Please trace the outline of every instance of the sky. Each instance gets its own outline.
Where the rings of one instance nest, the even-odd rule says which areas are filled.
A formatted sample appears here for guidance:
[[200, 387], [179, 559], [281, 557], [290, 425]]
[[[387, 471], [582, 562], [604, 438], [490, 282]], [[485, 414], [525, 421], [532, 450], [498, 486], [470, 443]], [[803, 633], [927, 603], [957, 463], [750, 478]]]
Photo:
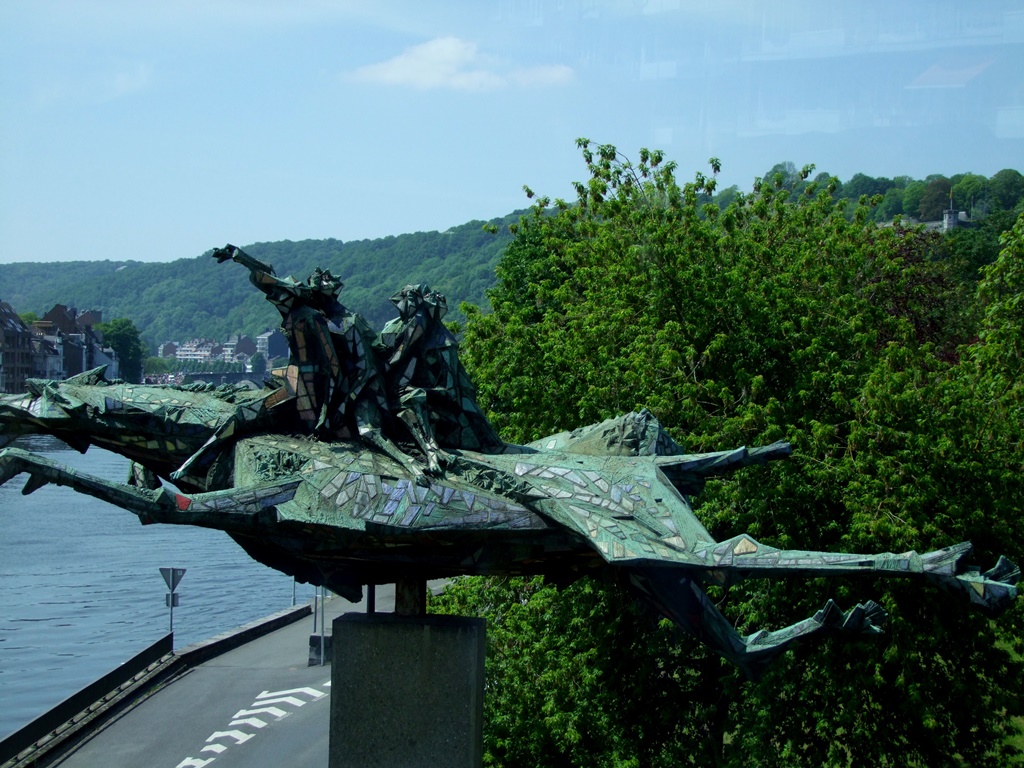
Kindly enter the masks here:
[[1007, 166], [1024, 171], [1024, 5], [1017, 0], [917, 0], [826, 3], [819, 0], [393, 0], [148, 0], [3, 0], [0, 4], [0, 262], [94, 260], [168, 261], [195, 257], [218, 245], [319, 238], [348, 241], [433, 230], [502, 216], [529, 205], [522, 186], [553, 198], [573, 199], [572, 182], [587, 178], [575, 139], [612, 144], [633, 161], [642, 147], [664, 150], [684, 181], [720, 158], [719, 189], [735, 184], [745, 191], [779, 161], [810, 165], [846, 180], [857, 172], [878, 176], [978, 173], [988, 176]]

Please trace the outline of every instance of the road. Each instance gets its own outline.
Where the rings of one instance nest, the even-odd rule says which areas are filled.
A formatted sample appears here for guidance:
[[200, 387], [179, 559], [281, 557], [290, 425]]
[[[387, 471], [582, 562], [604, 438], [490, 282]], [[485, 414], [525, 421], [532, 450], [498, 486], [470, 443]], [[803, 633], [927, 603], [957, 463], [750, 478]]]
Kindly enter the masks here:
[[[199, 665], [146, 699], [101, 729], [56, 764], [66, 768], [201, 768], [210, 764], [215, 768], [325, 768], [328, 763], [330, 665], [308, 667], [309, 639], [313, 629], [313, 618], [306, 618]], [[365, 607], [337, 598], [327, 603], [328, 627], [332, 618], [346, 612], [363, 612]], [[378, 586], [376, 604], [379, 611], [393, 611], [394, 585]]]

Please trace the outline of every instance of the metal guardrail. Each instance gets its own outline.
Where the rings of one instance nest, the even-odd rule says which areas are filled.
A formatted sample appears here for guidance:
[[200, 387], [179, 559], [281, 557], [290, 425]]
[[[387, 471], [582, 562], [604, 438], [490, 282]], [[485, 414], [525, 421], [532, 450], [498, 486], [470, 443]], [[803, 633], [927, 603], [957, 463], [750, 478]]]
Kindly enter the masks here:
[[173, 644], [173, 633], [169, 633], [113, 670], [59, 703], [49, 711], [37, 717], [21, 728], [0, 741], [0, 767], [37, 742], [48, 736], [66, 723], [87, 710], [105, 697], [172, 652]]

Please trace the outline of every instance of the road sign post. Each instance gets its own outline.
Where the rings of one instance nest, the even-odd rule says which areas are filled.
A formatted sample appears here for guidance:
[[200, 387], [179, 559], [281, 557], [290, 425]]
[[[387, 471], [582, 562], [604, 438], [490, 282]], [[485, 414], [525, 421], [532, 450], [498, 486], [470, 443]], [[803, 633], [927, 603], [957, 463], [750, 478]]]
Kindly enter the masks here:
[[166, 604], [169, 608], [169, 631], [173, 633], [173, 608], [179, 604], [179, 597], [175, 591], [186, 571], [184, 568], [167, 568], [161, 567], [159, 570], [169, 590], [170, 590], [165, 599]]

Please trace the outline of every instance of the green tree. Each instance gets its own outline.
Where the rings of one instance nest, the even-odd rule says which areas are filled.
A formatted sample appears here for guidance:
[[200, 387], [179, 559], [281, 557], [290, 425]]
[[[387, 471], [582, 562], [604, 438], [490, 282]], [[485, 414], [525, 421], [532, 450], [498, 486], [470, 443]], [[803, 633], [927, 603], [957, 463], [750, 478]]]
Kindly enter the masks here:
[[169, 373], [174, 370], [174, 366], [168, 359], [156, 356], [150, 356], [145, 358], [143, 365], [143, 372], [147, 375], [157, 375]]
[[921, 221], [941, 221], [943, 217], [943, 212], [950, 207], [950, 198], [951, 184], [948, 178], [938, 177], [928, 181], [922, 194], [917, 209]]
[[582, 579], [561, 592], [539, 579], [459, 579], [440, 596], [431, 598], [430, 611], [439, 613], [488, 615], [487, 635], [485, 717], [487, 731], [484, 766], [578, 766], [671, 768], [691, 764], [713, 764], [721, 744], [718, 677], [699, 674], [708, 656], [694, 641], [679, 641], [668, 621], [660, 621], [621, 586]]
[[30, 325], [40, 319], [36, 312], [31, 311], [27, 311], [29, 312], [19, 313], [19, 316], [26, 325]]
[[775, 164], [762, 178], [764, 182], [777, 187], [791, 188], [800, 181], [799, 171], [796, 166], [792, 161], [786, 161]]
[[957, 227], [948, 234], [947, 241], [949, 252], [958, 265], [964, 278], [973, 281], [979, 280], [981, 276], [981, 268], [993, 263], [999, 255], [1001, 248], [1000, 242], [1004, 233], [1013, 227], [1015, 218], [1011, 211], [996, 210], [978, 220], [973, 227]]
[[1013, 169], [1003, 169], [992, 176], [988, 182], [989, 200], [995, 210], [1013, 211], [1024, 199], [1024, 175]]
[[893, 187], [893, 181], [885, 177], [875, 178], [861, 173], [857, 173], [848, 181], [843, 184], [842, 189], [843, 196], [855, 202], [863, 196], [870, 198], [876, 195], [885, 195], [887, 191]]
[[920, 206], [921, 200], [926, 190], [927, 184], [921, 181], [911, 181], [903, 188], [903, 211], [909, 216], [914, 216], [916, 219], [920, 214]]
[[[609, 146], [579, 142], [590, 178], [576, 184], [576, 204], [552, 204], [542, 196], [519, 224], [501, 262], [490, 315], [468, 307], [464, 354], [484, 404], [508, 440], [523, 441], [649, 406], [682, 443], [695, 452], [788, 439], [795, 445], [794, 459], [770, 470], [752, 470], [707, 486], [698, 515], [721, 538], [745, 531], [775, 546], [854, 551], [927, 549], [972, 538], [980, 562], [993, 562], [999, 550], [1019, 558], [1019, 437], [978, 463], [991, 395], [960, 361], [976, 354], [963, 344], [978, 336], [980, 309], [941, 251], [941, 236], [869, 223], [870, 209], [833, 200], [836, 183], [809, 182], [798, 197], [769, 181], [724, 209], [700, 202], [713, 193], [716, 167], [680, 187], [662, 153], [642, 150], [635, 166]], [[680, 646], [683, 667], [662, 661], [677, 719], [691, 729], [632, 732], [608, 720], [613, 744], [585, 738], [586, 751], [569, 751], [573, 719], [599, 702], [588, 693], [566, 699], [557, 676], [529, 700], [546, 702], [544, 735], [515, 724], [488, 725], [488, 751], [502, 765], [627, 765], [627, 757], [650, 753], [652, 738], [667, 760], [679, 761], [681, 742], [711, 746], [686, 758], [696, 765], [956, 765], [1005, 765], [1017, 749], [1007, 742], [1024, 710], [1024, 669], [1017, 655], [1019, 614], [993, 623], [919, 584], [802, 581], [743, 584], [720, 596], [722, 607], [743, 631], [789, 623], [813, 613], [829, 595], [847, 604], [874, 596], [891, 612], [890, 634], [882, 642], [812, 642], [787, 655], [759, 684], [746, 684], [714, 657]], [[525, 624], [516, 640], [495, 647], [490, 686], [512, 690], [531, 669], [540, 681], [591, 643], [604, 645], [592, 662], [598, 675], [614, 675], [602, 660], [643, 653], [643, 642], [619, 649], [612, 638], [598, 642], [579, 593], [569, 592], [560, 625], [577, 632], [564, 647], [541, 642], [546, 630]], [[536, 599], [555, 600], [553, 592], [507, 596], [469, 585], [485, 614], [499, 620]], [[516, 739], [546, 739], [549, 757], [507, 751], [514, 732]]]
[[987, 196], [988, 179], [978, 174], [970, 173], [965, 173], [953, 183], [952, 189], [954, 205], [960, 210], [968, 210], [973, 218], [974, 212], [976, 206], [984, 204]]
[[893, 186], [885, 192], [882, 200], [875, 210], [875, 220], [881, 222], [887, 222], [892, 220], [895, 216], [903, 213], [903, 191]]
[[726, 208], [736, 200], [741, 194], [739, 187], [735, 185], [733, 185], [717, 193], [714, 198], [715, 203], [722, 209]]
[[110, 347], [117, 355], [119, 366], [120, 377], [129, 382], [137, 383], [141, 381], [144, 360], [147, 354], [147, 350], [141, 339], [139, 332], [131, 320], [124, 318], [116, 318], [108, 322], [98, 323], [95, 327], [102, 335], [104, 344]]
[[251, 372], [256, 376], [261, 377], [266, 373], [267, 367], [267, 362], [265, 357], [261, 353], [257, 352], [250, 359]]
[[778, 189], [787, 189], [794, 200], [803, 190], [806, 185], [807, 176], [801, 173], [794, 163], [790, 161], [775, 164], [763, 177], [762, 182]]

